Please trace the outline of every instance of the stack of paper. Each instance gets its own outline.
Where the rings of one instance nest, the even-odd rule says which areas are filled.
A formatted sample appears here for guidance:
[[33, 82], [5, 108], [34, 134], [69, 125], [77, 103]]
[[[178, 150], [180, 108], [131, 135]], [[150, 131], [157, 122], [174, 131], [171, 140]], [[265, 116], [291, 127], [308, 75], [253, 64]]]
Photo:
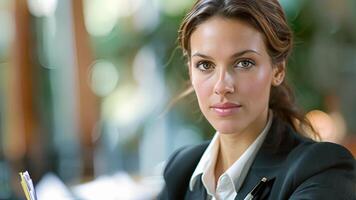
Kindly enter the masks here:
[[19, 173], [21, 178], [21, 184], [25, 194], [27, 200], [37, 200], [36, 193], [31, 179], [28, 172], [26, 170], [25, 172], [21, 172]]
[[144, 182], [146, 183], [136, 181], [128, 174], [124, 172], [118, 172], [111, 175], [105, 175], [98, 177], [94, 180], [90, 182], [86, 183], [73, 187], [72, 186], [72, 190], [80, 199], [91, 200], [105, 199], [106, 200], [118, 200], [116, 199], [125, 200], [151, 200], [155, 198], [160, 190], [160, 183], [152, 179]]
[[123, 200], [150, 200], [155, 199], [163, 186], [164, 182], [161, 176], [140, 178], [140, 181], [134, 180], [130, 175], [125, 172], [119, 172], [109, 175], [103, 175], [90, 182], [70, 187], [68, 187], [54, 174], [50, 173], [45, 175], [36, 186], [37, 196], [34, 187], [27, 171], [23, 173], [20, 173], [21, 181], [27, 200], [39, 200], [43, 199], [60, 200], [72, 200], [74, 199], [91, 200], [103, 199], [108, 200], [114, 200], [118, 199]]

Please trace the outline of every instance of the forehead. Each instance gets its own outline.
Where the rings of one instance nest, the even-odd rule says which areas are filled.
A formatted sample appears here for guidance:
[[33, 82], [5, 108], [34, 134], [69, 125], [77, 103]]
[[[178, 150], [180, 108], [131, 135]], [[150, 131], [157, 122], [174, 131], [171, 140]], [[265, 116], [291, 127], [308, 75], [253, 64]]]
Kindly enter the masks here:
[[191, 55], [197, 52], [201, 53], [212, 54], [232, 54], [237, 52], [235, 51], [241, 51], [249, 49], [256, 51], [262, 54], [267, 54], [264, 41], [264, 36], [257, 30], [249, 24], [241, 20], [237, 19], [233, 19], [217, 16], [211, 18], [198, 25], [192, 34], [190, 39], [190, 43]]

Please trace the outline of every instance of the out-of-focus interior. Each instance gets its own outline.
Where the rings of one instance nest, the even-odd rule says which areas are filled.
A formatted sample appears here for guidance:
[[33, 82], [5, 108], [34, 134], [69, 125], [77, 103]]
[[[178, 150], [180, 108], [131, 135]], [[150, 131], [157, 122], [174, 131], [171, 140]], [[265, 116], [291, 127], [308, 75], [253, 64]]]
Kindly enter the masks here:
[[[0, 0], [0, 199], [23, 199], [24, 195], [19, 180], [18, 172], [28, 170], [35, 184], [39, 199], [153, 199], [162, 185], [161, 175], [164, 162], [173, 151], [181, 146], [198, 143], [210, 137], [215, 133], [202, 116], [193, 95], [182, 99], [167, 110], [169, 103], [187, 87], [188, 75], [186, 63], [177, 45], [177, 31], [184, 14], [193, 4], [192, 0]], [[280, 0], [295, 35], [295, 47], [287, 68], [288, 80], [294, 89], [298, 103], [308, 113], [308, 117], [320, 134], [320, 140], [342, 144], [356, 156], [356, 0]]]

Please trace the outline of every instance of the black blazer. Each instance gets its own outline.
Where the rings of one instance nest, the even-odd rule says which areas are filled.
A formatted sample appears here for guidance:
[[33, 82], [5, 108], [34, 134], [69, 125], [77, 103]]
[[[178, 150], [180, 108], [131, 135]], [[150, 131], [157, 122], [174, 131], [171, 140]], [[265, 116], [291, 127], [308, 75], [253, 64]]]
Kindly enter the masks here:
[[[256, 199], [265, 199], [278, 200], [293, 199], [334, 200], [338, 199], [343, 200], [356, 200], [356, 163], [350, 152], [340, 145], [324, 142], [315, 142], [294, 132], [291, 127], [281, 120], [274, 118], [269, 132], [264, 142], [259, 150], [246, 178], [235, 199], [242, 200], [264, 176], [268, 178], [267, 185]], [[193, 191], [189, 191], [189, 181], [202, 155], [209, 144], [209, 141], [202, 144], [194, 146], [182, 148], [176, 151], [170, 158], [164, 170], [165, 187], [159, 195], [158, 199], [166, 200], [171, 200], [192, 199], [190, 200], [206, 199], [207, 195], [206, 191], [200, 179], [197, 180]]]

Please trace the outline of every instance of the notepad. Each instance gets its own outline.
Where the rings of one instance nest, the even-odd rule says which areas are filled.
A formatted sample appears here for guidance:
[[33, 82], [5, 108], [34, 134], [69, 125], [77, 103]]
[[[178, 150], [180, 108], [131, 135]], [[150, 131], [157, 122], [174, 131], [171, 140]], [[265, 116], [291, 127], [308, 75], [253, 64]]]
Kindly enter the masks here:
[[24, 172], [20, 172], [19, 174], [21, 178], [21, 184], [27, 200], [37, 200], [35, 189], [33, 185], [33, 183], [28, 172], [26, 171]]

